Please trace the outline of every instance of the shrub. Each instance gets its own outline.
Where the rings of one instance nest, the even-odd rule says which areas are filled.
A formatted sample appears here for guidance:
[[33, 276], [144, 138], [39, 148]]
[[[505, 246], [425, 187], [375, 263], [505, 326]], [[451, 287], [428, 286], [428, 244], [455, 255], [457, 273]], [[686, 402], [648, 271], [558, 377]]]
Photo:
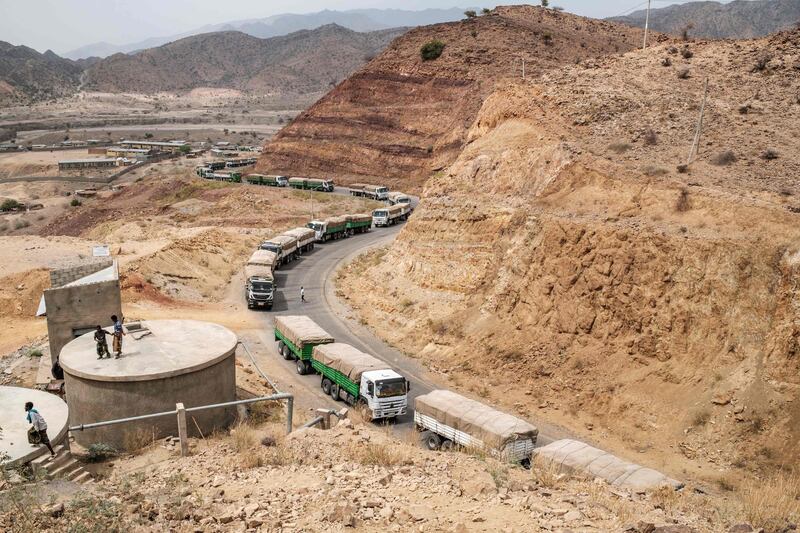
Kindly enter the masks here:
[[609, 149], [614, 152], [620, 154], [624, 153], [630, 149], [631, 145], [627, 143], [613, 143], [609, 145]]
[[705, 425], [709, 422], [710, 418], [710, 413], [706, 410], [702, 410], [695, 413], [692, 419], [692, 425], [696, 427]]
[[469, 19], [475, 18], [477, 15], [476, 11], [472, 10], [466, 10], [464, 13], [465, 16]]
[[679, 212], [686, 212], [691, 208], [689, 198], [689, 191], [683, 187], [680, 192], [675, 205], [675, 210]]
[[73, 207], [77, 207], [82, 205], [82, 202], [77, 198], [73, 198], [70, 203], [71, 206]]
[[645, 145], [652, 146], [657, 144], [658, 138], [656, 133], [651, 127], [644, 133], [644, 139]]
[[689, 39], [689, 31], [694, 28], [694, 27], [693, 23], [688, 24], [682, 28], [681, 32], [681, 36], [683, 41], [688, 41]]
[[14, 224], [14, 228], [18, 230], [21, 229], [26, 228], [30, 226], [30, 222], [26, 220], [22, 219], [17, 219]]
[[724, 166], [733, 163], [737, 160], [736, 155], [731, 151], [725, 151], [720, 153], [713, 156], [711, 160], [712, 164], [719, 166]]
[[679, 79], [688, 79], [690, 76], [690, 69], [688, 68], [683, 68], [678, 71], [677, 75]]
[[0, 211], [11, 211], [20, 208], [21, 204], [17, 200], [13, 199], [6, 199], [0, 206]]
[[800, 517], [800, 474], [796, 470], [789, 473], [781, 473], [776, 477], [764, 480], [750, 480], [744, 484], [739, 492], [742, 502], [745, 519], [757, 528], [763, 528], [768, 531], [788, 531], [788, 524], [797, 522]]
[[760, 72], [765, 71], [769, 63], [772, 58], [771, 54], [767, 52], [762, 52], [758, 57], [752, 71], [755, 72]]
[[90, 462], [100, 462], [119, 454], [113, 446], [103, 443], [93, 443], [88, 448], [87, 460]]
[[773, 149], [769, 148], [765, 150], [760, 154], [761, 158], [765, 160], [774, 160], [778, 158], [778, 152]]
[[661, 62], [661, 65], [665, 67], [668, 67], [672, 65], [672, 61], [671, 60], [669, 57], [665, 57]]
[[541, 6], [546, 8], [549, 7], [549, 0], [541, 0]]
[[487, 15], [491, 13], [491, 9], [489, 8], [483, 8], [481, 11], [481, 12], [483, 15]]
[[681, 54], [684, 59], [689, 59], [693, 57], [693, 53], [688, 47], [684, 47], [681, 51]]
[[440, 57], [446, 45], [441, 41], [437, 40], [433, 40], [423, 45], [420, 51], [421, 56], [424, 61], [429, 61], [434, 60]]
[[42, 357], [43, 354], [41, 350], [37, 348], [32, 349], [28, 351], [28, 356], [31, 357]]

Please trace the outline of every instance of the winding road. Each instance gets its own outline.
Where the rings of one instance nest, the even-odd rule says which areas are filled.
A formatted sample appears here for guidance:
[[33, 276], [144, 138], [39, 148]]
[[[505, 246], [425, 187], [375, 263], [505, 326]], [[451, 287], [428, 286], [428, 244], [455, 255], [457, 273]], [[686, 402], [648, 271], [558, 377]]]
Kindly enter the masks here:
[[[396, 427], [401, 431], [413, 427], [413, 407], [415, 398], [437, 388], [445, 388], [446, 384], [441, 383], [416, 360], [406, 355], [377, 338], [370, 330], [347, 316], [351, 313], [334, 294], [333, 278], [338, 268], [371, 248], [382, 246], [391, 243], [403, 227], [402, 224], [387, 228], [373, 228], [370, 232], [335, 241], [317, 244], [313, 250], [275, 272], [277, 289], [272, 312], [251, 310], [264, 324], [263, 330], [248, 333], [243, 340], [263, 345], [252, 349], [260, 367], [277, 380], [282, 389], [304, 396], [313, 395], [312, 403], [304, 402], [307, 406], [337, 408], [345, 407], [344, 402], [336, 402], [322, 392], [318, 375], [301, 376], [295, 373], [295, 363], [281, 359], [272, 335], [275, 315], [308, 315], [339, 342], [347, 343], [382, 360], [407, 378], [411, 383], [408, 414], [397, 418]], [[557, 439], [570, 437], [565, 430], [536, 420], [528, 420], [540, 429], [537, 446], [543, 446]], [[306, 303], [300, 301], [300, 286], [305, 288]], [[342, 189], [335, 193], [346, 194]]]

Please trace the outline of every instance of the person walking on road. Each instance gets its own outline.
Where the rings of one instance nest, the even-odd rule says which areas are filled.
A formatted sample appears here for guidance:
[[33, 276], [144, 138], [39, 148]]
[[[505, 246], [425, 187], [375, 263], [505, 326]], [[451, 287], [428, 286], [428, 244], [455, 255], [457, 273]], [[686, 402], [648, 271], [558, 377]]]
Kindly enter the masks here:
[[94, 339], [96, 343], [96, 348], [98, 359], [109, 358], [111, 357], [108, 347], [107, 343], [106, 336], [110, 335], [107, 331], [103, 330], [100, 325], [97, 325], [94, 335]]
[[120, 358], [122, 351], [122, 338], [125, 334], [123, 327], [122, 322], [116, 315], [112, 315], [111, 319], [113, 323], [113, 349], [115, 353], [115, 358]]
[[304, 288], [302, 285], [300, 288], [300, 292], [301, 302], [305, 302], [305, 293]]
[[33, 403], [29, 401], [25, 403], [25, 410], [27, 413], [27, 421], [33, 426], [29, 431], [29, 441], [33, 444], [44, 444], [50, 452], [51, 456], [56, 456], [47, 435], [47, 425], [44, 419], [38, 411], [33, 407]]

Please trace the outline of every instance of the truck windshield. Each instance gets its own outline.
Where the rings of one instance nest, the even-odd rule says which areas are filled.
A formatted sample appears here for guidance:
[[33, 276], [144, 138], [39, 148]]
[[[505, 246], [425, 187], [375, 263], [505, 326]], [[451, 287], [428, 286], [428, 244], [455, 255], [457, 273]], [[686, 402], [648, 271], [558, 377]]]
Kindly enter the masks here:
[[280, 253], [280, 246], [277, 245], [272, 243], [262, 243], [260, 247], [263, 250], [265, 250], [278, 254]]
[[379, 398], [383, 398], [406, 395], [406, 381], [400, 377], [392, 380], [386, 380], [376, 383], [376, 396]]
[[272, 289], [272, 283], [268, 282], [252, 282], [252, 291], [262, 293], [270, 292]]
[[378, 187], [377, 189], [377, 193], [388, 193], [388, 191], [389, 191], [387, 187]]
[[315, 223], [311, 222], [307, 224], [307, 228], [308, 227], [316, 231], [323, 231], [323, 225], [319, 223]]
[[373, 213], [373, 216], [378, 217], [386, 217], [387, 215], [387, 211], [383, 210], [378, 210]]

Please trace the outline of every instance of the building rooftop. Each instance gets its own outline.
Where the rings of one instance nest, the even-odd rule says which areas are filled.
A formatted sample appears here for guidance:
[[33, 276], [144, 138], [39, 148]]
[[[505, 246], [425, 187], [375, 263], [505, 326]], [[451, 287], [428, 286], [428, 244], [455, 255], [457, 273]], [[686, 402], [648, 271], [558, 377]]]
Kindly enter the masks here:
[[0, 386], [0, 403], [3, 407], [0, 411], [0, 456], [7, 454], [9, 463], [23, 464], [47, 452], [46, 446], [37, 447], [28, 443], [27, 432], [30, 425], [27, 421], [24, 406], [25, 402], [30, 401], [45, 420], [48, 426], [47, 432], [51, 442], [57, 442], [66, 434], [68, 425], [68, 405], [56, 395], [42, 391], [20, 387]]
[[142, 141], [128, 140], [124, 140], [117, 143], [121, 145], [124, 144], [136, 144], [154, 146], [177, 147], [183, 146], [188, 143], [181, 141], [165, 141], [167, 142], [159, 141]]
[[102, 158], [95, 158], [91, 159], [85, 159], [69, 160], [65, 160], [59, 161], [59, 164], [67, 164], [88, 163], [96, 163], [100, 162], [109, 163], [116, 163], [116, 159]]
[[[196, 371], [216, 364], [234, 353], [238, 339], [233, 332], [218, 324], [192, 320], [149, 320], [125, 325], [127, 335], [123, 339], [122, 358], [97, 360], [96, 347], [92, 332], [83, 335], [67, 344], [61, 351], [60, 362], [65, 372], [81, 378], [98, 381], [145, 381], [172, 377]], [[104, 327], [110, 333], [111, 327]], [[111, 348], [111, 339], [107, 340]]]

